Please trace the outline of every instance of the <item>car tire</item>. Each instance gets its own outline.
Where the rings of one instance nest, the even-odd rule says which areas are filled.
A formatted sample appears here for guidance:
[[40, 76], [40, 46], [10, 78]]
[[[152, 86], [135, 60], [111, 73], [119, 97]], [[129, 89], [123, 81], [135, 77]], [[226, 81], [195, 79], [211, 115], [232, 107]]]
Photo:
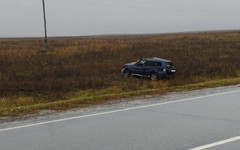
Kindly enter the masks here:
[[158, 76], [157, 73], [153, 73], [150, 77], [152, 81], [154, 81], [158, 80]]
[[123, 73], [123, 77], [126, 78], [130, 77], [131, 73], [129, 70], [125, 70]]

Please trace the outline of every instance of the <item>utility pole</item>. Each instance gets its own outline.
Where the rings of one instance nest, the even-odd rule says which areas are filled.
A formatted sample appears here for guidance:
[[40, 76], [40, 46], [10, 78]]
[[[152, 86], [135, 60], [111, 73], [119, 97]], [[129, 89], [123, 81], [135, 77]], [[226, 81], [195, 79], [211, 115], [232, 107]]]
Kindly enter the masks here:
[[42, 0], [43, 7], [43, 11], [44, 23], [45, 37], [45, 41], [44, 46], [45, 44], [45, 50], [49, 49], [48, 48], [48, 44], [47, 33], [47, 25], [46, 18], [45, 5], [45, 0]]

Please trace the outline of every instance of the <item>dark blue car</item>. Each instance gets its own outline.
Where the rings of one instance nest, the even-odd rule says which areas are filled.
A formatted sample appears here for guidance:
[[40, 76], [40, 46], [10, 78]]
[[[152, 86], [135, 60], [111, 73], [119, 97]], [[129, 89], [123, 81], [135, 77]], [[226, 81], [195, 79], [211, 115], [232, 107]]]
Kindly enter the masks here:
[[147, 77], [151, 78], [151, 80], [157, 80], [159, 79], [172, 77], [176, 72], [176, 70], [173, 64], [170, 60], [167, 60], [159, 58], [154, 57], [152, 58], [142, 58], [140, 59], [136, 62], [125, 64], [121, 72], [124, 78], [125, 77], [129, 77], [132, 75], [136, 76]]

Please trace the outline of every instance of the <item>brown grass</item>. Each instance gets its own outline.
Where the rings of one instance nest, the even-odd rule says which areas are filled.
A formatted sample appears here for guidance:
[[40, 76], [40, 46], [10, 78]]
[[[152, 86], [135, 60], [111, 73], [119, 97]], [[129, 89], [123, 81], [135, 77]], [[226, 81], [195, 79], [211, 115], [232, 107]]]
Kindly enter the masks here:
[[[142, 86], [147, 89], [151, 89], [155, 86], [165, 86], [170, 87], [202, 82], [209, 80], [238, 77], [240, 70], [240, 32], [223, 32], [199, 33], [177, 34], [155, 35], [123, 36], [87, 37], [49, 38], [50, 49], [47, 53], [40, 53], [43, 46], [43, 39], [0, 39], [0, 98], [4, 98], [0, 104], [10, 101], [15, 105], [14, 99], [21, 97], [31, 97], [31, 99], [23, 100], [19, 103], [26, 104], [34, 104], [65, 99], [69, 97], [74, 93], [78, 91], [92, 90], [110, 88], [115, 87], [122, 90], [137, 90]], [[135, 61], [142, 57], [154, 57], [152, 56], [173, 60], [178, 71], [174, 80], [170, 80], [153, 83], [146, 79], [131, 78], [130, 80], [126, 80], [121, 77], [120, 71], [124, 63]], [[107, 92], [111, 93], [111, 90]]]

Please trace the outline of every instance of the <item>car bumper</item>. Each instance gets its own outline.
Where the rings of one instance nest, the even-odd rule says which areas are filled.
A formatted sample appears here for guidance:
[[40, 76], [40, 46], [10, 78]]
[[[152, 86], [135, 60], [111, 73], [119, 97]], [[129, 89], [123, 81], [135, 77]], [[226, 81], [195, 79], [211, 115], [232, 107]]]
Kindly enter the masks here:
[[121, 70], [121, 74], [123, 74], [125, 70], [125, 68], [124, 68]]

